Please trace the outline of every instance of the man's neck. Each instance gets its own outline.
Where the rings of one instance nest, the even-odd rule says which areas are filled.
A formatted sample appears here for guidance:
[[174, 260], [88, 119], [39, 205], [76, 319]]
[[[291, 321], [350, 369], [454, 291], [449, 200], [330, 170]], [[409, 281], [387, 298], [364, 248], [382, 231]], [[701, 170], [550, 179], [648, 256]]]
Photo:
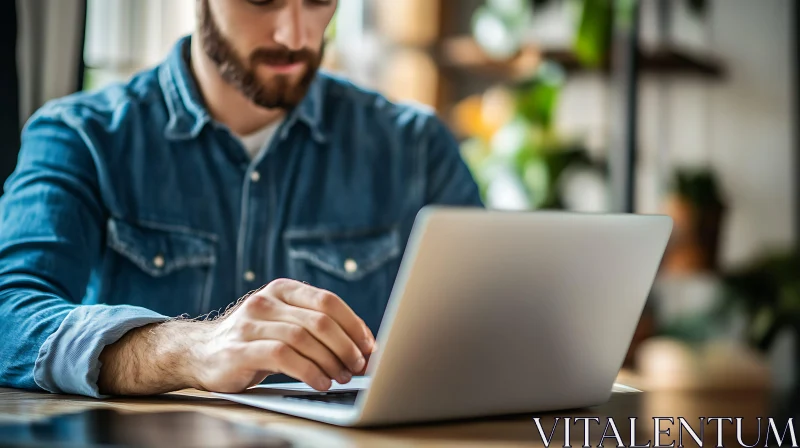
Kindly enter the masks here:
[[225, 125], [233, 132], [238, 135], [247, 135], [279, 120], [284, 116], [285, 111], [277, 109], [264, 109], [254, 104], [239, 91], [224, 80], [219, 73], [214, 63], [210, 60], [202, 49], [199, 39], [193, 38], [191, 42], [191, 60], [190, 65], [195, 79], [210, 115], [217, 121]]

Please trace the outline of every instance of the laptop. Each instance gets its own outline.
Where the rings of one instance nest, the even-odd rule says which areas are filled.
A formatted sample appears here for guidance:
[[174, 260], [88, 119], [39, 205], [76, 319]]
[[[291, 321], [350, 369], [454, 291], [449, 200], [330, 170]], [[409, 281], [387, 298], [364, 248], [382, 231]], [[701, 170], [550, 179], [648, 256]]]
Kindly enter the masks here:
[[346, 384], [333, 383], [331, 391], [319, 392], [301, 383], [259, 385], [239, 394], [214, 394], [222, 398], [268, 410], [341, 426], [358, 427], [426, 422], [573, 409], [601, 404], [608, 400], [647, 299], [672, 230], [672, 220], [668, 216], [488, 211], [483, 209], [426, 207], [417, 215], [377, 338], [379, 350], [371, 357], [366, 374]]

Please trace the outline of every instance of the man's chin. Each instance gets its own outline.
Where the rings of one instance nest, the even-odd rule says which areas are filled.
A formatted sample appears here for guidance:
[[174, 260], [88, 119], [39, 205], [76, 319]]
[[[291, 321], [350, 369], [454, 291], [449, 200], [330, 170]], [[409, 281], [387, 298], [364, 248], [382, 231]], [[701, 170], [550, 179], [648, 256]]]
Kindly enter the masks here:
[[253, 100], [255, 104], [263, 108], [274, 109], [278, 108], [287, 110], [292, 109], [298, 105], [303, 99], [307, 93], [308, 89], [308, 85], [304, 85], [303, 80], [291, 81], [284, 79], [273, 78], [270, 82], [264, 82], [260, 83], [260, 92]]
[[[282, 110], [288, 112], [295, 108], [303, 99], [308, 90], [304, 89], [294, 88], [288, 90], [284, 88], [277, 94], [274, 86], [268, 88], [274, 90], [266, 90], [251, 97], [251, 101], [257, 106], [265, 109], [274, 110]], [[270, 94], [266, 94], [262, 92], [270, 92]]]

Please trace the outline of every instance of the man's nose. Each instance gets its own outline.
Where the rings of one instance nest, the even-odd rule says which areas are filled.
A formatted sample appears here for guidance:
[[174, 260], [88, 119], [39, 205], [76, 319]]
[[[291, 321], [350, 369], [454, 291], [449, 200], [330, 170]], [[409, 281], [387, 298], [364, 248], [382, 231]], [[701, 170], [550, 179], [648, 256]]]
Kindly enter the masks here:
[[277, 21], [277, 26], [275, 31], [274, 40], [279, 44], [284, 46], [290, 50], [297, 51], [307, 47], [308, 45], [305, 29], [305, 20], [303, 8], [303, 0], [287, 2], [287, 6], [281, 11]]

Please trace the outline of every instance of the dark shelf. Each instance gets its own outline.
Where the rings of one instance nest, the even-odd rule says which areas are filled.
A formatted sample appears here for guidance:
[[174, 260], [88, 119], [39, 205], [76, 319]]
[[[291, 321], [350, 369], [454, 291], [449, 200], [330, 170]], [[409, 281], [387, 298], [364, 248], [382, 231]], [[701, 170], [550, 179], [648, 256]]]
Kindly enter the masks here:
[[725, 77], [725, 71], [721, 62], [715, 58], [709, 55], [704, 55], [674, 47], [663, 47], [652, 50], [644, 50], [640, 49], [640, 63], [643, 72], [669, 74], [691, 75], [716, 79]]
[[[438, 50], [437, 55], [440, 65], [444, 69], [471, 71], [482, 75], [512, 79], [520, 78], [532, 72], [541, 60], [549, 60], [559, 63], [569, 73], [594, 72], [608, 73], [610, 64], [606, 63], [595, 69], [583, 66], [569, 49], [540, 49], [535, 46], [526, 46], [514, 57], [504, 61], [493, 60], [486, 55], [471, 37], [458, 37], [445, 40]], [[691, 76], [712, 79], [724, 78], [725, 70], [721, 63], [714, 57], [680, 49], [676, 47], [660, 47], [662, 48], [646, 49], [640, 48], [639, 59], [641, 72], [649, 74]]]

